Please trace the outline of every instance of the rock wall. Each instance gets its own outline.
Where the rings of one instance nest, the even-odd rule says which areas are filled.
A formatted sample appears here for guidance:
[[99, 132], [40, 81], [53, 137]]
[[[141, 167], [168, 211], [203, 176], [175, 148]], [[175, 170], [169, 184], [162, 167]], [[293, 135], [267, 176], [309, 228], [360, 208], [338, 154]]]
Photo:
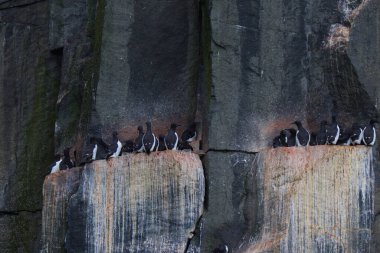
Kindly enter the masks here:
[[[247, 236], [258, 230], [256, 222], [260, 214], [246, 209], [248, 203], [257, 203], [256, 188], [246, 185], [248, 181], [260, 182], [256, 174], [250, 172], [258, 153], [267, 148], [278, 130], [289, 127], [295, 119], [300, 119], [309, 130], [316, 131], [319, 122], [335, 114], [345, 129], [355, 122], [366, 123], [369, 118], [377, 117], [379, 48], [380, 6], [377, 0], [318, 0], [294, 0], [290, 1], [254, 0], [216, 1], [212, 0], [183, 2], [178, 0], [155, 3], [151, 1], [64, 0], [0, 0], [0, 87], [0, 167], [0, 231], [14, 231], [14, 233], [0, 233], [0, 246], [6, 252], [37, 252], [39, 247], [42, 200], [42, 183], [54, 153], [62, 151], [65, 147], [72, 146], [72, 156], [79, 160], [84, 142], [89, 135], [98, 135], [109, 141], [111, 131], [118, 130], [123, 140], [135, 137], [137, 125], [151, 119], [156, 134], [164, 133], [172, 121], [185, 125], [192, 121], [201, 121], [202, 139], [201, 146], [206, 153], [203, 162], [207, 179], [206, 212], [189, 247], [196, 250], [199, 244], [206, 253], [219, 243], [226, 243], [234, 248]], [[374, 150], [375, 177], [379, 178], [378, 146]], [[373, 234], [379, 235], [379, 215]], [[224, 217], [219, 216], [220, 206]]]
[[[343, 147], [320, 146], [307, 148], [284, 148], [268, 150], [260, 153], [257, 162], [257, 173], [261, 179], [262, 184], [258, 191], [260, 196], [260, 206], [257, 210], [260, 214], [260, 235], [249, 237], [245, 241], [252, 245], [240, 252], [370, 252], [371, 232], [374, 215], [373, 209], [374, 181], [372, 158], [372, 149], [365, 147]], [[257, 209], [254, 205], [251, 209]]]
[[196, 225], [203, 211], [205, 188], [203, 171], [201, 162], [197, 155], [186, 152], [176, 152], [166, 151], [149, 155], [143, 154], [127, 155], [107, 161], [97, 161], [85, 166], [83, 170], [78, 168], [53, 174], [46, 178], [44, 186], [43, 235], [43, 252], [172, 252], [185, 252], [189, 240], [193, 235]]

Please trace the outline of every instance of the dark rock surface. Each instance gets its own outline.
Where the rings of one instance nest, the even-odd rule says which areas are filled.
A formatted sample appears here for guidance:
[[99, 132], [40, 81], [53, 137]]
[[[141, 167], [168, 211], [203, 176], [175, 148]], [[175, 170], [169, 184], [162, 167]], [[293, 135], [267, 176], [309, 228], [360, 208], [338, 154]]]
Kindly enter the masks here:
[[96, 89], [96, 98], [91, 120], [91, 131], [108, 137], [113, 130], [121, 131], [120, 135], [122, 139], [135, 138], [137, 126], [142, 125], [148, 120], [152, 121], [153, 128], [157, 135], [166, 133], [172, 121], [185, 126], [195, 118], [196, 103], [196, 96], [199, 55], [199, 41], [198, 8], [195, 1], [188, 1], [184, 2], [179, 0], [154, 2], [145, 0], [141, 1], [108, 1], [104, 11], [104, 21], [99, 78]]
[[48, 51], [48, 1], [0, 1], [0, 137], [0, 248], [2, 252], [38, 252], [41, 226], [42, 191], [43, 177], [54, 153], [54, 123], [56, 115], [56, 104], [59, 86], [59, 80], [57, 71], [58, 61], [57, 57]]
[[221, 244], [228, 245], [229, 248], [238, 248], [239, 243], [248, 235], [255, 234], [257, 219], [257, 208], [254, 206], [258, 204], [256, 173], [253, 165], [257, 155], [237, 152], [229, 152], [223, 153], [209, 151], [204, 159], [204, 164], [206, 175], [208, 193], [206, 203], [206, 210], [202, 218], [201, 223], [203, 228], [200, 234], [201, 238], [201, 252], [211, 252], [216, 247]]
[[[250, 165], [239, 164], [242, 173], [235, 173], [234, 157], [251, 162], [261, 150], [266, 149], [280, 129], [291, 127], [290, 123], [297, 119], [302, 121], [309, 130], [316, 131], [321, 120], [329, 119], [335, 113], [343, 127], [347, 128], [354, 122], [367, 123], [368, 119], [378, 116], [380, 48], [379, 40], [380, 2], [375, 0], [340, 1], [320, 0], [267, 1], [251, 0], [162, 1], [48, 0], [0, 0], [0, 120], [0, 231], [13, 229], [14, 233], [0, 233], [0, 248], [7, 252], [37, 252], [40, 227], [43, 176], [48, 172], [44, 169], [52, 160], [54, 154], [69, 146], [73, 147], [71, 155], [80, 158], [83, 144], [90, 134], [109, 140], [112, 130], [118, 130], [122, 140], [136, 137], [136, 126], [151, 120], [156, 134], [164, 134], [172, 121], [183, 125], [182, 131], [190, 121], [202, 119], [202, 147], [207, 153], [204, 160], [208, 188], [208, 211], [198, 226], [195, 239], [189, 244], [189, 252], [196, 252], [199, 245], [207, 249], [223, 241], [234, 247], [245, 234], [257, 230], [256, 217], [261, 214], [253, 211], [242, 214], [243, 203], [256, 201], [254, 190], [241, 186], [236, 188], [234, 178], [243, 180], [258, 180], [245, 173]], [[374, 149], [376, 185], [380, 186], [379, 154], [377, 145]], [[236, 202], [223, 199], [222, 194], [238, 194], [241, 190], [246, 192], [247, 196]], [[378, 216], [374, 231], [374, 243], [379, 240]], [[227, 221], [218, 214], [218, 206], [223, 206]], [[222, 231], [230, 231], [235, 235], [228, 237]], [[220, 190], [218, 182], [223, 182], [226, 186]], [[380, 251], [378, 244], [373, 252]]]

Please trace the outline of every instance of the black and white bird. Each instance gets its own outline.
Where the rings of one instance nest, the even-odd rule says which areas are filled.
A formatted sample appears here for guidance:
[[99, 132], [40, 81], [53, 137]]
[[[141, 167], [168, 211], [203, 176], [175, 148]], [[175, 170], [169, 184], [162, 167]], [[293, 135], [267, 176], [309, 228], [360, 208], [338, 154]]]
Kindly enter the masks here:
[[340, 135], [338, 139], [337, 145], [342, 145], [347, 146], [351, 145], [351, 132], [348, 130], [340, 129]]
[[355, 122], [352, 126], [351, 131], [351, 137], [350, 135], [352, 145], [360, 145], [362, 143], [363, 139], [364, 132], [362, 127], [356, 123]]
[[134, 151], [139, 152], [143, 152], [144, 150], [144, 146], [142, 141], [143, 135], [144, 137], [143, 126], [139, 125], [141, 126], [138, 126], [138, 137], [135, 139], [134, 144]]
[[281, 140], [281, 136], [279, 136], [281, 135], [277, 136], [273, 139], [272, 146], [273, 148], [277, 148], [282, 146]]
[[220, 245], [212, 251], [214, 252], [212, 253], [228, 253], [229, 250], [227, 245], [222, 245], [222, 244]]
[[181, 125], [178, 125], [174, 123], [172, 123], [168, 132], [164, 139], [166, 149], [171, 150], [177, 150], [177, 148], [179, 140], [178, 136], [176, 132], [176, 128]]
[[148, 154], [150, 154], [150, 152], [153, 152], [156, 144], [156, 138], [152, 131], [151, 122], [146, 122], [147, 130], [145, 134], [143, 136], [142, 140], [144, 151]]
[[327, 143], [327, 139], [326, 130], [327, 121], [323, 120], [320, 124], [320, 129], [317, 135], [316, 134], [316, 139], [317, 145], [325, 145]]
[[65, 170], [70, 169], [74, 167], [74, 162], [71, 160], [70, 155], [70, 148], [66, 148], [64, 151], [64, 156], [61, 163], [60, 164], [60, 170]]
[[338, 141], [340, 134], [340, 128], [336, 120], [336, 117], [334, 116], [332, 116], [332, 122], [326, 129], [327, 140], [327, 144], [331, 144], [336, 145]]
[[157, 151], [155, 152], [159, 151], [159, 147], [160, 143], [159, 138], [155, 137], [156, 141], [154, 148], [154, 151]]
[[296, 145], [299, 146], [308, 146], [310, 141], [310, 135], [308, 131], [303, 127], [301, 122], [300, 121], [296, 121], [292, 123], [296, 125], [297, 125], [298, 131], [297, 129], [296, 136]]
[[112, 141], [110, 145], [109, 146], [109, 155], [108, 153], [107, 158], [113, 158], [118, 157], [121, 153], [122, 145], [119, 139], [118, 138], [118, 134], [115, 130], [112, 135]]
[[291, 128], [289, 129], [285, 129], [281, 130], [280, 135], [280, 137], [281, 145], [285, 147], [292, 147], [296, 145], [296, 135], [297, 131], [295, 129]]
[[196, 127], [196, 123], [192, 123], [182, 134], [181, 137], [182, 141], [190, 143], [191, 142], [195, 140], [197, 136]]
[[50, 172], [51, 170], [50, 174], [57, 172], [60, 170], [60, 163], [62, 162], [62, 158], [61, 155], [57, 154], [58, 155], [55, 155], [54, 163], [53, 163], [49, 166]]
[[374, 124], [379, 122], [376, 120], [371, 119], [368, 125], [364, 128], [363, 132], [363, 141], [365, 145], [369, 146], [373, 146], [376, 140], [376, 130]]
[[92, 136], [89, 139], [86, 143], [83, 151], [82, 162], [80, 165], [84, 165], [85, 163], [89, 163], [95, 160], [105, 158], [103, 157], [109, 153], [109, 145], [104, 142], [101, 138]]
[[316, 138], [317, 134], [313, 133], [310, 133], [310, 137], [309, 146], [316, 146], [317, 144], [317, 142]]

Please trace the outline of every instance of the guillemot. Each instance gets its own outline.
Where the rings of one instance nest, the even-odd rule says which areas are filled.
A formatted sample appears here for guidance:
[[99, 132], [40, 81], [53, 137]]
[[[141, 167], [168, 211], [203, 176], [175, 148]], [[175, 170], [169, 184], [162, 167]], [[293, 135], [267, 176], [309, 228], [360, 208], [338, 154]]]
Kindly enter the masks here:
[[55, 154], [55, 162], [50, 165], [49, 168], [51, 172], [49, 173], [51, 174], [59, 171], [60, 169], [60, 163], [62, 162], [62, 158], [61, 155], [57, 154], [56, 156]]
[[154, 134], [152, 132], [151, 126], [151, 122], [146, 122], [147, 128], [147, 130], [142, 139], [143, 147], [144, 147], [144, 151], [148, 154], [150, 154], [150, 152], [154, 151], [154, 150], [156, 143], [156, 138]]
[[177, 150], [177, 147], [179, 139], [177, 134], [176, 132], [176, 128], [181, 125], [179, 125], [172, 123], [168, 132], [164, 139], [166, 149], [171, 150]]
[[115, 130], [112, 134], [112, 141], [109, 147], [109, 155], [108, 153], [107, 158], [113, 158], [118, 157], [121, 153], [122, 145], [119, 139], [118, 138], [118, 134]]
[[196, 123], [192, 123], [182, 134], [181, 137], [182, 141], [190, 143], [191, 142], [195, 140], [197, 135], [196, 128]]
[[334, 116], [332, 116], [332, 122], [326, 129], [327, 140], [327, 144], [333, 144], [333, 145], [337, 144], [338, 138], [339, 140], [340, 132], [340, 128], [336, 120], [336, 117]]
[[297, 129], [296, 136], [296, 145], [299, 146], [308, 146], [310, 141], [310, 135], [308, 131], [303, 127], [301, 122], [300, 121], [296, 121], [292, 123], [296, 125], [297, 125], [298, 131]]
[[352, 126], [351, 131], [351, 137], [350, 135], [352, 145], [360, 145], [362, 143], [364, 135], [364, 132], [362, 127], [356, 123], [355, 122]]
[[365, 145], [369, 146], [373, 146], [376, 140], [376, 130], [374, 124], [379, 122], [376, 120], [371, 119], [368, 125], [364, 128], [363, 133], [363, 141]]
[[60, 170], [65, 170], [70, 169], [74, 167], [74, 163], [70, 158], [70, 148], [66, 148], [64, 151], [64, 156], [61, 163], [60, 164]]
[[143, 128], [144, 127], [140, 125], [139, 127], [138, 125], [138, 135], [134, 142], [134, 151], [139, 152], [143, 152], [144, 150], [144, 146], [142, 140], [142, 139], [144, 135]]
[[328, 121], [324, 120], [320, 123], [320, 129], [317, 135], [316, 134], [316, 139], [317, 145], [325, 145], [327, 142], [326, 128], [327, 122]]

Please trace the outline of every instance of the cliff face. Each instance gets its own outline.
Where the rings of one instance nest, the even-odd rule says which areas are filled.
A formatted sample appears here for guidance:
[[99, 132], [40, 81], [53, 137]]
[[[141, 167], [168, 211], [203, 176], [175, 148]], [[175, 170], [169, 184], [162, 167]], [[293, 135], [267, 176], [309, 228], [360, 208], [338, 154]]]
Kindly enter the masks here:
[[[267, 149], [280, 129], [290, 127], [290, 123], [298, 118], [310, 131], [317, 131], [319, 122], [336, 114], [343, 129], [349, 127], [354, 122], [365, 123], [378, 116], [377, 103], [380, 97], [378, 86], [380, 17], [380, 2], [375, 0], [319, 0], [294, 0], [290, 1], [254, 0], [159, 1], [55, 0], [0, 0], [0, 130], [0, 248], [5, 252], [38, 252], [40, 239], [43, 180], [54, 154], [72, 146], [72, 157], [80, 160], [83, 144], [91, 134], [108, 139], [113, 130], [119, 131], [122, 141], [135, 136], [137, 126], [151, 119], [156, 134], [165, 133], [171, 122], [181, 123], [180, 133], [184, 130], [184, 126], [193, 121], [199, 122], [201, 146], [206, 153], [203, 160], [207, 183], [206, 211], [189, 246], [189, 251], [202, 248], [202, 252], [209, 252], [220, 243], [228, 244], [230, 248], [237, 249], [243, 239], [258, 231], [261, 211], [252, 211], [252, 207], [260, 204], [258, 192], [261, 179], [254, 168], [260, 152]], [[373, 151], [377, 192], [379, 192], [379, 150], [377, 145]], [[77, 191], [62, 186], [60, 190], [64, 196], [60, 199], [57, 187], [55, 198], [66, 203], [62, 208], [70, 205], [64, 199]], [[55, 206], [50, 217], [69, 215]], [[379, 236], [380, 215], [375, 220], [374, 236]], [[378, 201], [380, 194], [375, 194], [375, 213], [379, 213]], [[73, 188], [79, 179], [73, 175]], [[380, 251], [375, 239], [374, 252]], [[67, 225], [61, 224], [61, 231], [65, 231]]]
[[371, 232], [374, 215], [373, 208], [374, 180], [371, 149], [364, 147], [320, 147], [275, 149], [262, 152], [259, 156], [257, 162], [257, 171], [262, 183], [259, 192], [261, 204], [257, 210], [260, 214], [260, 235], [247, 238], [247, 242], [252, 245], [241, 252], [370, 252]]
[[44, 185], [43, 238], [43, 252], [100, 252], [185, 252], [188, 241], [192, 237], [198, 220], [202, 214], [205, 189], [202, 165], [196, 154], [166, 151], [149, 155], [144, 154], [128, 155], [113, 159], [109, 161], [97, 161], [87, 165], [83, 169], [75, 169], [54, 174], [46, 178]]

